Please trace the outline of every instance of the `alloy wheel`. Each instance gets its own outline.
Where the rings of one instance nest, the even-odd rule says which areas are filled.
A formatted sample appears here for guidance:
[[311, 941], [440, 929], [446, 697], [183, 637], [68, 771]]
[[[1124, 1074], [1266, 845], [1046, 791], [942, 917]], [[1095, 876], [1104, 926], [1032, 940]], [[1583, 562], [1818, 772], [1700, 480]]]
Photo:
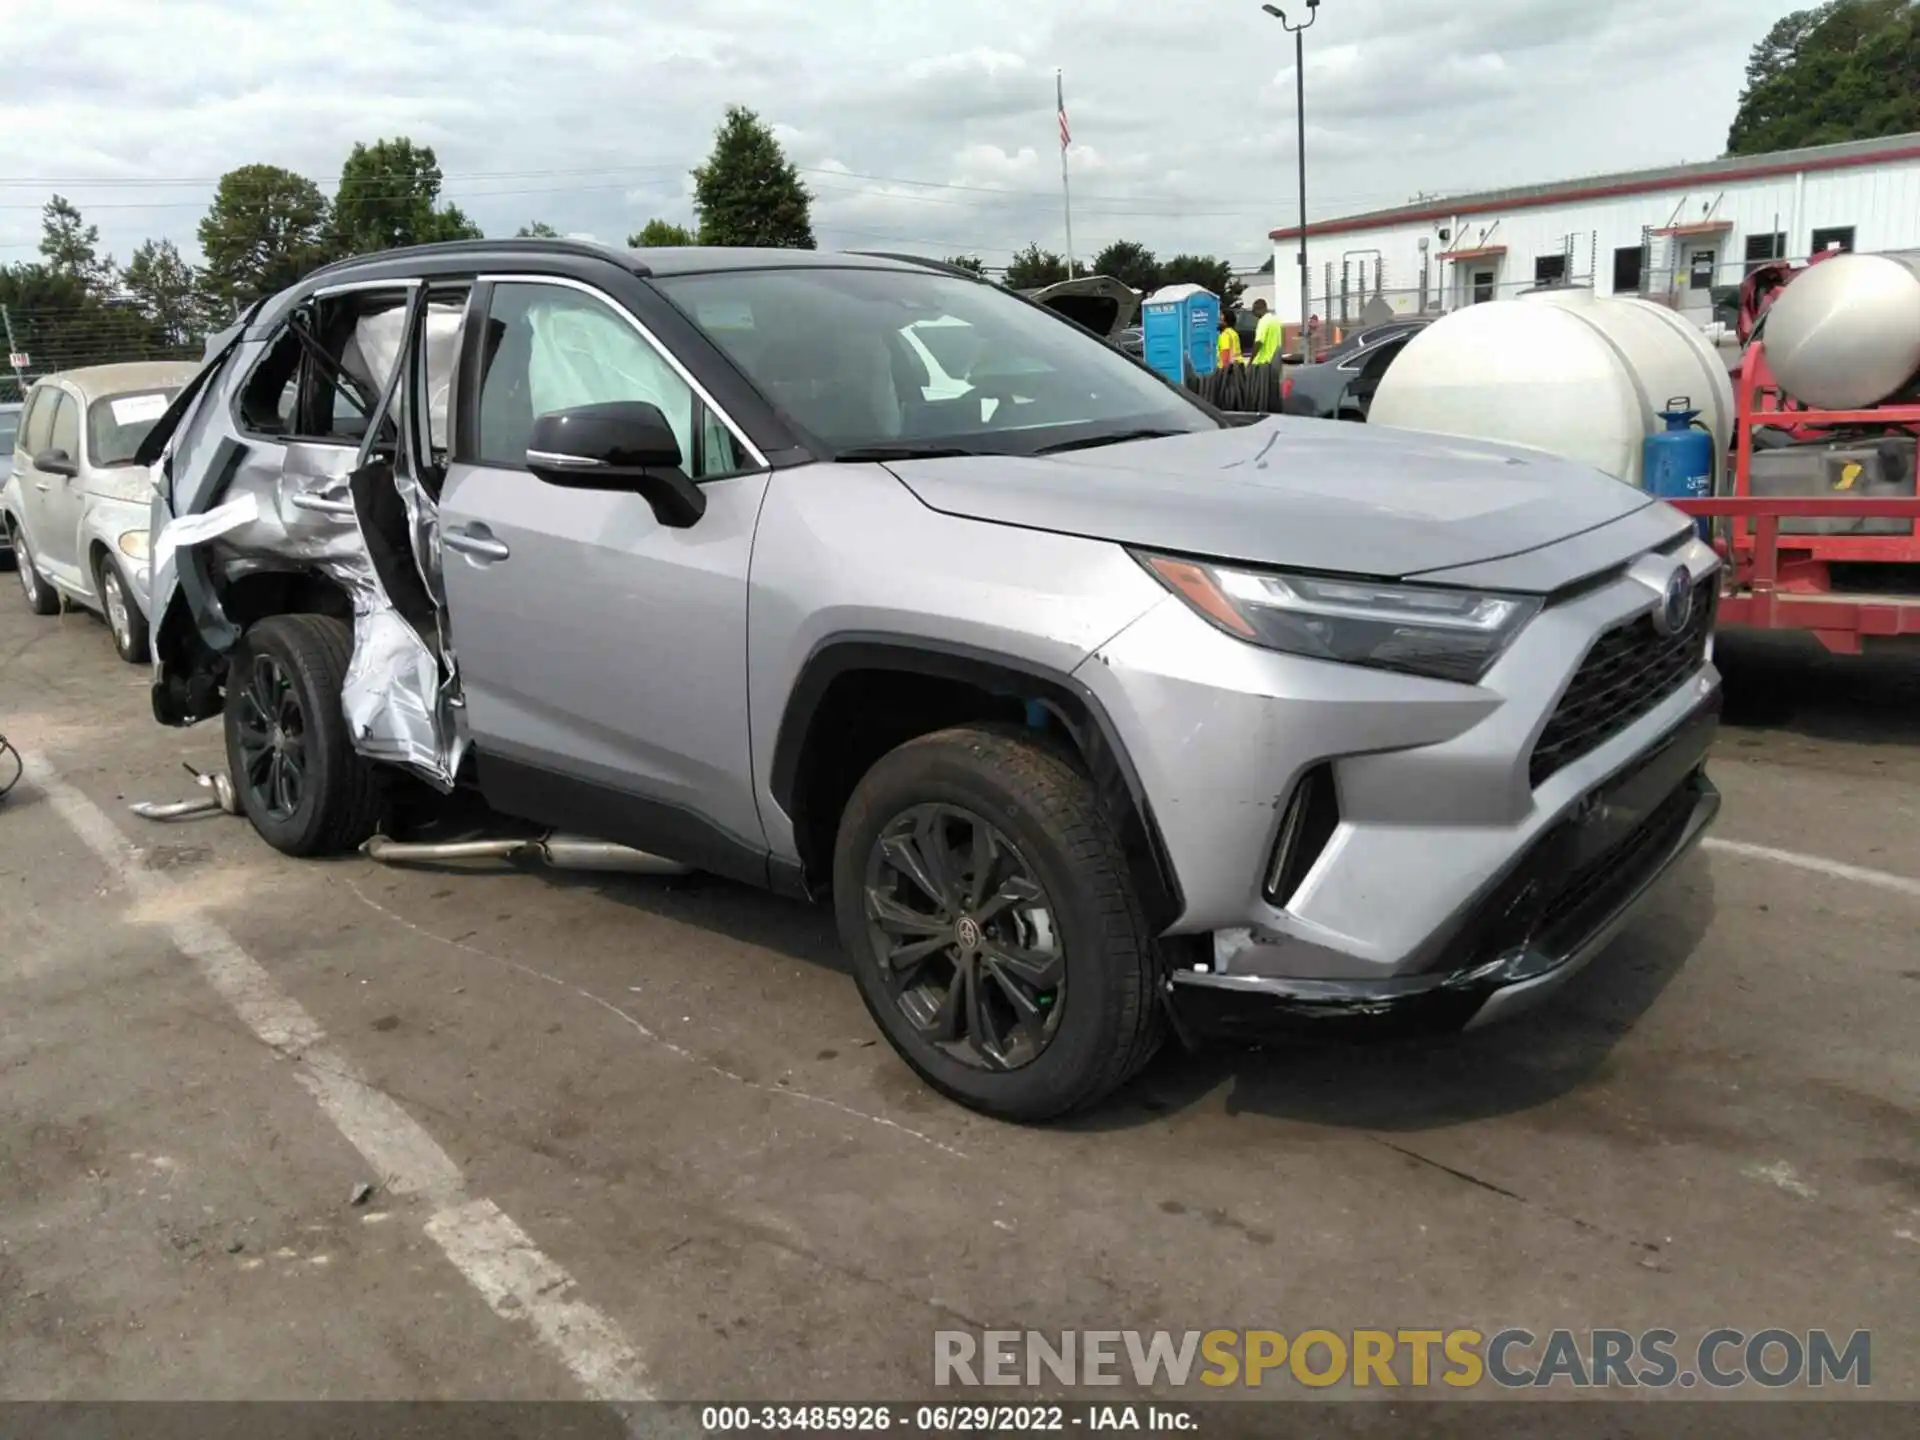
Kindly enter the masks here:
[[32, 554], [27, 545], [23, 532], [16, 532], [13, 537], [17, 574], [29, 605], [38, 605], [40, 580], [36, 572]]
[[123, 653], [132, 650], [132, 635], [127, 600], [118, 572], [109, 561], [101, 566], [101, 589], [109, 623], [116, 641]]
[[298, 810], [305, 793], [308, 764], [305, 717], [290, 675], [280, 662], [270, 655], [256, 654], [251, 660], [241, 695], [237, 731], [250, 810], [279, 821], [291, 818]]
[[868, 858], [864, 897], [869, 936], [887, 992], [917, 1034], [955, 1059], [980, 1069], [1013, 1070], [1033, 1063], [1058, 1032], [1066, 988], [1065, 955], [1052, 907], [1030, 864], [1007, 836], [983, 818], [959, 806], [929, 802], [904, 811], [883, 829]]

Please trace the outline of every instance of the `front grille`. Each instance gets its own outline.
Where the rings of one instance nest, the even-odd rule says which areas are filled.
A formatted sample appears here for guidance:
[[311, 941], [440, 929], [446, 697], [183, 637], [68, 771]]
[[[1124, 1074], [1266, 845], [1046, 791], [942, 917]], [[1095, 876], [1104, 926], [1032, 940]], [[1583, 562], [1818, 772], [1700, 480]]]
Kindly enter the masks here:
[[1527, 950], [1555, 960], [1572, 953], [1665, 860], [1691, 820], [1705, 788], [1703, 774], [1696, 769], [1654, 808], [1640, 824], [1603, 852], [1577, 864], [1568, 862], [1568, 846], [1576, 840], [1580, 819], [1571, 817], [1546, 833], [1479, 904], [1445, 946], [1435, 951], [1428, 969], [1467, 970]]
[[1623, 843], [1570, 872], [1548, 899], [1536, 920], [1534, 942], [1551, 955], [1569, 954], [1647, 875], [1671, 850], [1692, 818], [1700, 791], [1692, 780], [1671, 794]]
[[1657, 707], [1705, 663], [1707, 643], [1713, 628], [1719, 580], [1716, 574], [1696, 584], [1692, 616], [1686, 629], [1672, 636], [1659, 635], [1650, 616], [1643, 616], [1604, 632], [1587, 654], [1538, 741], [1530, 762], [1530, 782], [1536, 788], [1558, 771], [1591, 752]]

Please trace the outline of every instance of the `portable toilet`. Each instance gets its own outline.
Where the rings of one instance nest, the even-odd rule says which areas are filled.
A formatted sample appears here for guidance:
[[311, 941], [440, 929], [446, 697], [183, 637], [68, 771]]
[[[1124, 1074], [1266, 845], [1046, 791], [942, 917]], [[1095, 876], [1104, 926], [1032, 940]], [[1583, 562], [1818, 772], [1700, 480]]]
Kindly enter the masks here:
[[1183, 384], [1189, 375], [1209, 375], [1217, 368], [1220, 298], [1199, 285], [1183, 284], [1161, 288], [1146, 299], [1142, 311], [1143, 361], [1177, 386]]

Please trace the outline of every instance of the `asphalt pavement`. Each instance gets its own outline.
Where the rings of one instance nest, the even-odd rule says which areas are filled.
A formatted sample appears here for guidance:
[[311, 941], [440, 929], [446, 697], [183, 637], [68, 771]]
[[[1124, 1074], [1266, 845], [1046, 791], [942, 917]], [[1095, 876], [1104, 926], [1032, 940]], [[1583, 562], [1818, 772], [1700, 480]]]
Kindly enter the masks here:
[[936, 1330], [1475, 1327], [1873, 1331], [1873, 1394], [1920, 1401], [1920, 948], [1920, 663], [1831, 661], [1794, 646], [1723, 646], [1738, 705], [1713, 765], [1727, 802], [1711, 848], [1690, 858], [1625, 936], [1548, 1010], [1454, 1039], [1165, 1055], [1111, 1105], [1067, 1127], [1024, 1130], [969, 1115], [923, 1088], [877, 1037], [837, 954], [829, 915], [716, 880], [567, 875], [499, 866], [435, 872], [281, 858], [231, 817], [162, 826], [132, 816], [129, 801], [197, 795], [183, 764], [218, 765], [218, 727], [169, 731], [150, 720], [144, 670], [122, 664], [91, 616], [39, 619], [0, 596], [0, 728], [31, 766], [0, 814], [0, 1398], [687, 1398], [839, 1401], [927, 1394]]

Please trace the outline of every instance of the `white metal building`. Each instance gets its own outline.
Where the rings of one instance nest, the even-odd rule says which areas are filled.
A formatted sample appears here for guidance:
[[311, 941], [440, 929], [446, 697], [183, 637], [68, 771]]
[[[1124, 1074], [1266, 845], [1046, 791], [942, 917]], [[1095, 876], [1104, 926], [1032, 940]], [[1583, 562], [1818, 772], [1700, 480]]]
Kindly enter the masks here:
[[[1802, 257], [1835, 246], [1863, 251], [1920, 250], [1920, 133], [1908, 135], [1454, 197], [1310, 224], [1307, 228], [1312, 305], [1323, 320], [1352, 322], [1375, 297], [1396, 312], [1453, 309], [1555, 281], [1591, 285], [1600, 294], [1640, 294], [1707, 318], [1715, 286], [1737, 285], [1755, 261]], [[1297, 261], [1299, 228], [1274, 229], [1277, 312], [1289, 323], [1301, 319]]]

